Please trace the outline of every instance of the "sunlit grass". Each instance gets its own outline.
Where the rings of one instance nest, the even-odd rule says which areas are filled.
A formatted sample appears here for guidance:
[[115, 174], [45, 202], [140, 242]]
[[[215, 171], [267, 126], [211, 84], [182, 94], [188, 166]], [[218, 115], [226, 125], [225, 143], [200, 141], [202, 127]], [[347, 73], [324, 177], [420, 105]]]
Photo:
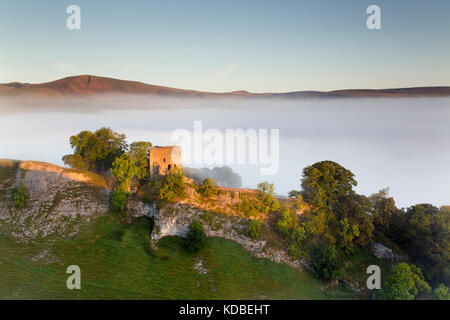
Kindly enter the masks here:
[[[158, 250], [153, 250], [150, 245], [151, 219], [141, 218], [130, 224], [123, 224], [118, 216], [108, 214], [85, 226], [75, 239], [67, 240], [55, 237], [23, 245], [8, 237], [0, 236], [0, 298], [5, 299], [326, 299], [355, 298], [354, 294], [343, 288], [323, 289], [327, 285], [308, 272], [300, 272], [265, 259], [254, 258], [242, 247], [234, 242], [218, 238], [210, 238], [206, 247], [196, 254], [186, 252], [182, 244], [182, 239], [177, 237], [163, 238], [158, 244]], [[73, 263], [81, 267], [82, 290], [67, 290], [65, 281], [69, 275], [65, 273], [66, 268]], [[207, 270], [207, 274], [199, 274], [193, 267], [200, 259]], [[46, 256], [44, 259], [35, 261], [39, 254]]]

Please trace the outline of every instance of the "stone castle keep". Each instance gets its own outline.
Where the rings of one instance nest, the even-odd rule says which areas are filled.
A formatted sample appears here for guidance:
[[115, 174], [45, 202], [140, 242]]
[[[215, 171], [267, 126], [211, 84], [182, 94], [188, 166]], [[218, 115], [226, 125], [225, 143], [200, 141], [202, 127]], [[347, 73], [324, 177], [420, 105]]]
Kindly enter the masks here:
[[172, 170], [177, 168], [181, 169], [181, 146], [166, 146], [162, 147], [160, 146], [156, 146], [149, 149], [149, 164], [150, 176], [153, 177], [157, 175], [166, 175]]

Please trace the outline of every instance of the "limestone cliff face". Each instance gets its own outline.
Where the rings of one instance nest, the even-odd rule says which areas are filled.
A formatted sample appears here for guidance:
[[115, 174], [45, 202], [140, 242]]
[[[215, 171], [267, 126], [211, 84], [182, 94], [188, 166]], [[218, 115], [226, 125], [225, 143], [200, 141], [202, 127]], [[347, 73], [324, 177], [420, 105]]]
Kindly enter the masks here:
[[198, 220], [203, 222], [205, 232], [208, 237], [219, 237], [238, 242], [254, 256], [260, 258], [265, 258], [280, 263], [284, 263], [296, 269], [301, 270], [309, 264], [304, 260], [297, 260], [290, 256], [286, 250], [274, 247], [264, 240], [253, 240], [246, 236], [245, 229], [248, 224], [249, 219], [234, 216], [218, 214], [209, 214], [208, 218], [205, 217], [206, 212], [189, 204], [183, 203], [173, 203], [166, 205], [158, 210], [155, 204], [144, 205], [142, 202], [135, 200], [130, 200], [126, 207], [135, 217], [143, 215], [148, 216], [153, 218], [154, 224], [151, 236], [152, 241], [156, 244], [159, 239], [168, 236], [177, 236], [186, 237], [189, 230], [189, 226], [192, 221]]
[[[57, 234], [64, 236], [74, 236], [78, 231], [81, 222], [90, 220], [90, 218], [105, 213], [109, 208], [109, 190], [101, 178], [90, 173], [82, 173], [52, 165], [47, 163], [27, 161], [23, 162], [8, 162], [2, 161], [0, 165], [1, 178], [0, 183], [0, 192], [2, 196], [0, 200], [0, 222], [1, 232], [7, 233], [22, 241], [26, 241]], [[25, 207], [20, 209], [15, 209], [12, 197], [12, 190], [23, 183], [25, 185], [29, 198]]]
[[[109, 209], [110, 190], [100, 177], [87, 173], [81, 173], [46, 163], [34, 162], [17, 162], [0, 160], [0, 233], [11, 235], [24, 243], [36, 239], [57, 235], [65, 237], [74, 237], [83, 223], [106, 213]], [[152, 241], [156, 246], [159, 239], [168, 236], [178, 236], [185, 237], [188, 232], [190, 223], [194, 220], [199, 220], [203, 222], [206, 234], [211, 237], [219, 237], [235, 241], [240, 244], [256, 257], [269, 259], [279, 263], [285, 263], [294, 268], [301, 269], [306, 265], [304, 261], [293, 259], [281, 245], [277, 247], [265, 240], [253, 240], [246, 236], [245, 230], [250, 219], [228, 214], [211, 213], [207, 215], [205, 210], [190, 203], [171, 203], [158, 210], [156, 204], [146, 204], [131, 197], [126, 204], [126, 215], [131, 219], [141, 216], [148, 216], [154, 220], [154, 225], [151, 236]], [[26, 186], [29, 197], [26, 206], [20, 209], [15, 209], [12, 197], [12, 190], [22, 183]]]

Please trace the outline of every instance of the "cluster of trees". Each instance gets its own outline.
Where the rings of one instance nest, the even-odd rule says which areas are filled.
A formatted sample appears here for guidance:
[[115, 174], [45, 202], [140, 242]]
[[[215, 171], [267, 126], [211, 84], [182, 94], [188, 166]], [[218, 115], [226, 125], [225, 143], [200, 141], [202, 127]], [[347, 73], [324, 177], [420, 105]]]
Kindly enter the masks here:
[[64, 155], [62, 159], [65, 164], [75, 169], [91, 171], [99, 173], [110, 173], [116, 178], [116, 185], [113, 192], [111, 201], [113, 209], [118, 212], [124, 212], [127, 195], [130, 189], [132, 181], [136, 178], [139, 182], [147, 179], [149, 175], [148, 166], [148, 149], [152, 146], [152, 142], [142, 141], [133, 142], [129, 146], [126, 141], [126, 135], [115, 132], [109, 128], [105, 127], [92, 132], [90, 131], [83, 131], [76, 135], [70, 137], [70, 144], [73, 150], [73, 154]]
[[73, 150], [73, 154], [64, 155], [62, 159], [66, 165], [79, 170], [86, 170], [101, 173], [108, 173], [111, 169], [111, 174], [117, 179], [118, 185], [121, 189], [128, 190], [132, 179], [136, 177], [141, 180], [148, 178], [148, 149], [152, 146], [152, 142], [142, 141], [133, 142], [129, 146], [126, 141], [126, 135], [115, 132], [109, 128], [105, 127], [92, 132], [90, 131], [83, 131], [76, 135], [70, 137], [70, 144]]
[[114, 160], [127, 151], [128, 146], [126, 142], [126, 135], [117, 133], [106, 127], [93, 132], [89, 131], [83, 131], [76, 135], [70, 137], [70, 145], [74, 150], [73, 154], [65, 155], [62, 159], [66, 165], [76, 169], [93, 171], [98, 172], [103, 172], [110, 169]]
[[429, 204], [418, 204], [404, 210], [398, 209], [395, 205], [395, 201], [387, 195], [387, 190], [383, 190], [377, 194], [371, 196], [374, 209], [374, 224], [376, 233], [378, 238], [386, 237], [401, 248], [423, 272], [426, 281], [435, 287], [442, 283], [450, 285], [450, 210], [447, 206], [440, 209]]
[[427, 293], [431, 291], [430, 287], [423, 277], [421, 269], [413, 264], [399, 263], [393, 267], [389, 276], [379, 294], [379, 297], [386, 300], [413, 300], [421, 293]]
[[297, 208], [304, 205], [303, 199], [311, 206], [311, 210], [306, 210], [303, 215], [299, 216], [287, 207], [282, 210], [276, 224], [278, 232], [291, 241], [289, 249], [290, 253], [295, 256], [305, 256], [309, 258], [314, 269], [320, 278], [327, 280], [341, 276], [339, 268], [347, 258], [353, 254], [357, 247], [366, 246], [372, 241], [374, 227], [372, 221], [370, 200], [364, 196], [356, 194], [353, 188], [357, 185], [352, 172], [331, 161], [323, 161], [304, 168], [301, 184], [302, 192], [293, 191], [289, 194], [296, 198]]
[[369, 197], [357, 194], [354, 190], [357, 183], [352, 172], [331, 161], [323, 161], [304, 168], [301, 183], [302, 191], [290, 191], [290, 196], [297, 199], [297, 207], [303, 206], [303, 198], [311, 207], [300, 216], [288, 207], [283, 208], [279, 213], [275, 226], [281, 235], [290, 241], [289, 252], [295, 256], [305, 256], [309, 258], [314, 269], [319, 277], [326, 280], [343, 276], [341, 268], [357, 249], [366, 247], [376, 239], [379, 241], [388, 240], [395, 243], [411, 257], [413, 264], [398, 264], [386, 282], [380, 297], [388, 299], [408, 299], [416, 297], [420, 293], [431, 291], [429, 284], [436, 288], [434, 292], [436, 297], [447, 296], [449, 281], [450, 229], [450, 209], [445, 207], [439, 209], [429, 204], [419, 204], [404, 210], [397, 208], [393, 199], [389, 197], [387, 188]]

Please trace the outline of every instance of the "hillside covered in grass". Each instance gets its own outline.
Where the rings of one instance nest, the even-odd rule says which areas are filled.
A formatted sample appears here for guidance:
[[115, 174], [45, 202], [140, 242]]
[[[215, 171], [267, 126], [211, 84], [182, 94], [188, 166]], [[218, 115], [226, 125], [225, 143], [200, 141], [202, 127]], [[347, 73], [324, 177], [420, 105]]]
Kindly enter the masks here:
[[[179, 237], [169, 237], [160, 239], [157, 250], [150, 247], [151, 220], [144, 217], [138, 219], [131, 223], [124, 223], [123, 217], [109, 213], [83, 226], [77, 237], [67, 240], [57, 236], [25, 244], [17, 242], [14, 238], [4, 235], [0, 235], [0, 299], [329, 299], [356, 299], [355, 294], [342, 286], [330, 287], [308, 271], [300, 272], [268, 260], [255, 258], [237, 243], [219, 238], [210, 238], [204, 248], [195, 254], [186, 252]], [[75, 264], [81, 268], [82, 282], [82, 290], [67, 290], [66, 281], [69, 275], [65, 273], [67, 266]]]
[[[106, 181], [99, 175], [89, 172], [64, 168], [41, 162], [2, 160], [0, 164], [0, 299], [305, 299], [356, 298], [355, 293], [341, 285], [331, 286], [326, 282], [318, 280], [312, 272], [295, 270], [286, 265], [263, 259], [256, 258], [237, 242], [215, 237], [208, 238], [204, 248], [195, 253], [187, 252], [180, 237], [163, 237], [154, 246], [150, 237], [153, 231], [153, 220], [146, 216], [134, 217], [128, 213], [109, 212], [109, 191]], [[82, 275], [82, 290], [68, 290], [66, 286], [67, 275], [66, 268], [71, 265], [79, 265]], [[15, 193], [23, 185], [26, 195], [23, 205], [17, 206]], [[226, 215], [220, 215], [220, 219], [231, 219]]]

